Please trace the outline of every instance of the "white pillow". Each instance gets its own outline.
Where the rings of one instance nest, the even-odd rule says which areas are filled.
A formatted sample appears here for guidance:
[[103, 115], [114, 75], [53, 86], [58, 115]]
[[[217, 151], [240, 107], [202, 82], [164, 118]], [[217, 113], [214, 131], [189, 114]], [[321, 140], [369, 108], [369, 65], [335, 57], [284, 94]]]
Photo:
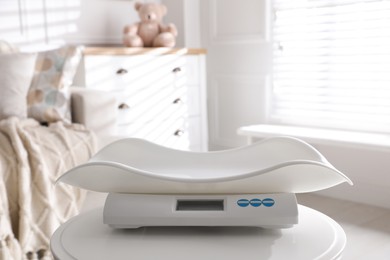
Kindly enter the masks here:
[[0, 120], [13, 116], [21, 118], [27, 118], [27, 107], [26, 100], [27, 94], [32, 78], [35, 66], [36, 54], [30, 53], [10, 53], [6, 54], [0, 54]]
[[2, 40], [0, 40], [0, 53], [15, 53], [19, 52], [18, 48], [14, 45], [6, 41]]

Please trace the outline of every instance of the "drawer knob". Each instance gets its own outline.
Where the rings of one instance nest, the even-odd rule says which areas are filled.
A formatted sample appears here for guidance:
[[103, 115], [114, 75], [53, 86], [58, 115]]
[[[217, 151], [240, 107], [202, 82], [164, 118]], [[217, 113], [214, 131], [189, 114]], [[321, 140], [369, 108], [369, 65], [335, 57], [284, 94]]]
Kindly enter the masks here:
[[171, 103], [176, 104], [182, 104], [183, 102], [181, 98], [177, 98]]
[[121, 68], [117, 70], [116, 74], [121, 75], [127, 74], [129, 72], [125, 69]]
[[125, 103], [121, 103], [118, 107], [118, 109], [123, 110], [128, 109], [131, 107]]
[[175, 136], [179, 137], [183, 135], [184, 135], [184, 131], [181, 129], [177, 129], [174, 133]]
[[172, 70], [173, 73], [177, 73], [181, 72], [181, 68], [179, 67], [177, 67]]

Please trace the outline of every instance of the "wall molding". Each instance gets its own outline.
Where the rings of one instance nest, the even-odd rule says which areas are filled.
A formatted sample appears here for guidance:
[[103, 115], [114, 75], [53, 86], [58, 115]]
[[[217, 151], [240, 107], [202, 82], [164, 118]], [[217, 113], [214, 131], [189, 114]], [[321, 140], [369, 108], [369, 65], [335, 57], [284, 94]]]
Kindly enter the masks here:
[[[231, 138], [223, 134], [223, 126], [221, 125], [223, 116], [222, 117], [221, 113], [226, 110], [221, 109], [222, 103], [224, 101], [220, 100], [225, 97], [225, 93], [228, 93], [226, 88], [230, 88], [230, 86], [226, 87], [226, 83], [225, 85], [224, 82], [231, 82], [235, 89], [242, 88], [244, 93], [253, 93], [243, 89], [253, 88], [256, 89], [260, 92], [264, 91], [266, 85], [268, 81], [268, 77], [263, 75], [253, 75], [231, 74], [217, 74], [211, 77], [209, 82], [210, 86], [210, 96], [212, 99], [209, 105], [210, 113], [210, 118], [211, 130], [210, 134], [213, 141], [213, 146], [235, 147], [244, 145], [246, 142], [246, 138], [238, 135], [237, 134], [236, 138]], [[260, 97], [256, 103], [261, 104], [261, 98]], [[237, 101], [241, 101], [238, 98]], [[234, 117], [231, 118], [234, 120]]]
[[222, 10], [224, 9], [218, 6], [218, 0], [209, 0], [209, 17], [211, 17], [210, 22], [210, 28], [211, 26], [210, 34], [211, 44], [225, 44], [223, 45], [232, 44], [242, 44], [261, 43], [265, 42], [269, 40], [269, 16], [267, 11], [270, 5], [269, 0], [264, 0], [260, 2], [264, 5], [263, 9], [263, 13], [259, 13], [263, 18], [263, 27], [261, 32], [247, 33], [220, 33], [218, 22], [218, 10]]

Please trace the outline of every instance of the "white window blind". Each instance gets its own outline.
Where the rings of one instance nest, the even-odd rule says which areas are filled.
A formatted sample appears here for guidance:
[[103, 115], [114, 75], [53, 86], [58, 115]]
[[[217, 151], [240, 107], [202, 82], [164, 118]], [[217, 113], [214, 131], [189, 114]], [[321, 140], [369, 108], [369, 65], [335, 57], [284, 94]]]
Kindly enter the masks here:
[[381, 133], [390, 133], [390, 0], [274, 0], [275, 20], [273, 26], [273, 79], [270, 112], [270, 119], [273, 123]]
[[73, 33], [77, 30], [77, 21], [80, 16], [81, 0], [17, 0], [0, 0], [0, 39], [16, 44], [20, 47], [43, 44], [49, 44], [56, 41], [63, 40], [65, 35]]

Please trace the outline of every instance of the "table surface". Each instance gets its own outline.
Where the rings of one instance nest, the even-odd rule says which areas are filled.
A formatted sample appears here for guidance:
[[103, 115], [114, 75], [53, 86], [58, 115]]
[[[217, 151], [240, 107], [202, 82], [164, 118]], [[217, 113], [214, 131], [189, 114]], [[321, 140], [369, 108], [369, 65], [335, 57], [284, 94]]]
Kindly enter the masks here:
[[287, 229], [265, 229], [254, 227], [144, 227], [136, 229], [112, 229], [103, 223], [103, 209], [96, 209], [79, 215], [71, 219], [56, 230], [51, 239], [51, 249], [55, 258], [63, 260], [74, 259], [111, 259], [167, 259], [171, 260], [180, 259], [193, 260], [222, 259], [226, 260], [235, 259], [298, 259], [302, 260], [307, 259], [339, 259], [346, 244], [346, 237], [344, 231], [337, 223], [327, 216], [310, 208], [299, 205], [299, 224]]

